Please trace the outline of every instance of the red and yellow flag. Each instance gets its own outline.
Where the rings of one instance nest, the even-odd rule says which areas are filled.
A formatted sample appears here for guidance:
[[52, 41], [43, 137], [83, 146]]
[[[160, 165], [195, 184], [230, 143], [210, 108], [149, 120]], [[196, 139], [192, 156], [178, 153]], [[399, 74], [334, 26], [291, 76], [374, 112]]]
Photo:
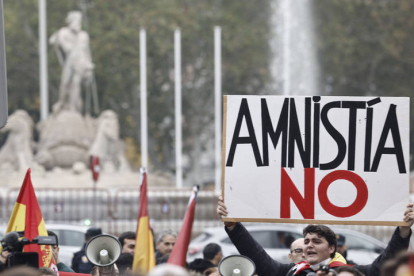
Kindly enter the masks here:
[[[24, 237], [28, 238], [31, 241], [38, 236], [48, 236], [48, 235], [43, 218], [35, 193], [31, 180], [31, 176], [30, 175], [31, 171], [29, 167], [12, 212], [7, 228], [6, 233], [14, 231], [24, 231]], [[39, 267], [50, 267], [57, 272], [57, 268], [52, 255], [51, 246], [31, 244], [29, 245], [25, 245], [23, 249], [24, 252], [37, 252], [39, 255]]]
[[140, 190], [140, 197], [139, 202], [140, 202], [138, 219], [138, 223], [136, 237], [136, 241], [134, 258], [133, 263], [133, 273], [143, 273], [145, 274], [152, 269], [155, 265], [155, 256], [153, 238], [152, 232], [150, 228], [148, 209], [147, 184], [147, 176], [146, 172], [143, 172], [142, 184]]
[[193, 222], [194, 221], [196, 202], [199, 188], [198, 186], [194, 186], [187, 208], [187, 210], [183, 222], [182, 226], [177, 238], [176, 242], [170, 255], [167, 263], [184, 267], [186, 267], [186, 259], [188, 248], [190, 242]]

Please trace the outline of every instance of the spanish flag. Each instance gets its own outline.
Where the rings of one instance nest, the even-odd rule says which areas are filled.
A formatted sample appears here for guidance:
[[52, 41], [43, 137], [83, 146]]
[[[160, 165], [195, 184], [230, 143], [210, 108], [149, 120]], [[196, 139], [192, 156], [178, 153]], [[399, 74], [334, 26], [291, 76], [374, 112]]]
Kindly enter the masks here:
[[142, 184], [140, 190], [140, 197], [139, 201], [140, 203], [138, 219], [138, 223], [136, 237], [136, 241], [134, 258], [133, 263], [133, 273], [141, 273], [145, 274], [152, 269], [155, 265], [155, 256], [153, 238], [152, 232], [150, 228], [148, 209], [147, 184], [147, 173], [144, 171], [142, 171]]
[[[48, 235], [39, 205], [35, 193], [31, 180], [31, 176], [30, 175], [31, 171], [29, 167], [11, 215], [7, 228], [6, 233], [14, 231], [24, 231], [24, 237], [28, 238], [31, 241], [38, 236], [48, 236]], [[39, 267], [51, 267], [57, 274], [57, 268], [52, 255], [51, 247], [48, 245], [43, 245], [32, 244], [28, 245], [24, 245], [23, 252], [37, 252], [39, 256]]]
[[186, 213], [184, 217], [183, 223], [175, 244], [172, 251], [170, 257], [169, 255], [168, 263], [184, 267], [186, 267], [186, 258], [191, 236], [193, 221], [194, 221], [196, 202], [199, 188], [198, 186], [194, 186], [188, 205]]

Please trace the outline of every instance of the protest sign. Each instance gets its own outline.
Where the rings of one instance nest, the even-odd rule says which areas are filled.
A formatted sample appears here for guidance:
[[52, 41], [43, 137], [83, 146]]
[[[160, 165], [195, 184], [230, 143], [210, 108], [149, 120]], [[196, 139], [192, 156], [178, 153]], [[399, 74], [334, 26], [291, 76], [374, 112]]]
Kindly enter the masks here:
[[222, 192], [229, 214], [225, 221], [245, 221], [349, 224], [404, 225], [402, 219], [409, 195], [409, 98], [395, 97], [322, 97], [245, 96], [224, 96], [223, 147], [223, 161]]

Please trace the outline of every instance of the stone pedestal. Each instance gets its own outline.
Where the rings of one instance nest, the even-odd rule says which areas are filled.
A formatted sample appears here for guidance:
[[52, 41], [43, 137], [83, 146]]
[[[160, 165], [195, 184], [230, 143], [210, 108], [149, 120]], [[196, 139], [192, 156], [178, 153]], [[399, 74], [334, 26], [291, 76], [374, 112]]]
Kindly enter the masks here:
[[94, 124], [94, 119], [88, 117], [84, 117], [76, 111], [63, 110], [49, 117], [46, 121], [39, 123], [37, 127], [39, 131], [40, 137], [35, 158], [36, 161], [47, 169], [52, 169], [53, 167], [70, 168], [76, 162], [81, 162], [87, 164], [89, 159], [88, 151], [93, 141], [95, 129]]

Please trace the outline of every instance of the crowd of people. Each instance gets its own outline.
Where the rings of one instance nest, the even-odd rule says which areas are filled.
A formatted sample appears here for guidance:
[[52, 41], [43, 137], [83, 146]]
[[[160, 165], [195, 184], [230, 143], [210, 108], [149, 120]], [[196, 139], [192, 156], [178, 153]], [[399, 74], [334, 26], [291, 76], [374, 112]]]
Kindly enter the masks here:
[[[355, 275], [376, 276], [380, 275], [387, 276], [394, 276], [413, 275], [411, 274], [398, 274], [401, 265], [394, 264], [393, 266], [388, 263], [395, 262], [395, 260], [401, 252], [407, 252], [412, 231], [411, 228], [414, 222], [414, 217], [413, 204], [409, 203], [404, 213], [403, 221], [407, 223], [407, 226], [401, 226], [397, 227], [385, 250], [376, 258], [372, 264], [366, 265], [362, 265], [347, 263], [346, 259], [339, 252], [346, 253], [345, 239], [338, 236], [327, 226], [323, 225], [309, 225], [303, 229], [303, 235], [304, 239], [297, 240], [292, 243], [289, 258], [292, 263], [288, 264], [283, 264], [271, 258], [262, 247], [250, 234], [241, 223], [231, 222], [225, 222], [225, 230], [233, 243], [241, 254], [246, 256], [253, 260], [256, 266], [256, 271], [258, 275], [290, 276], [293, 275], [327, 275], [331, 276], [338, 275], [344, 276]], [[220, 196], [218, 204], [217, 212], [219, 216], [228, 216], [226, 205]], [[386, 271], [387, 266], [391, 266], [394, 270], [390, 273], [391, 269]], [[359, 260], [353, 260], [357, 263]]]
[[[405, 276], [414, 275], [414, 254], [407, 253], [411, 234], [411, 227], [414, 222], [413, 204], [408, 204], [403, 221], [407, 222], [407, 226], [398, 226], [385, 249], [370, 265], [359, 265], [357, 260], [347, 260], [347, 248], [345, 236], [334, 233], [327, 225], [309, 225], [303, 229], [303, 238], [286, 241], [286, 246], [290, 248], [288, 256], [291, 263], [287, 264], [278, 262], [270, 257], [258, 242], [251, 236], [241, 222], [224, 222], [224, 229], [240, 254], [249, 258], [254, 262], [256, 269], [256, 275], [264, 276], [323, 275], [336, 276]], [[167, 263], [177, 238], [177, 233], [171, 230], [165, 230], [158, 234], [154, 242], [156, 267], [150, 271], [149, 276], [191, 276], [195, 275], [204, 276], [220, 276], [218, 267], [224, 256], [221, 247], [215, 243], [207, 244], [203, 250], [203, 258], [199, 258], [187, 263], [186, 269]], [[66, 272], [90, 274], [94, 276], [100, 276], [99, 269], [89, 261], [85, 251], [87, 243], [93, 238], [102, 234], [102, 230], [98, 228], [89, 228], [85, 235], [85, 242], [81, 249], [73, 255], [71, 268], [59, 261], [59, 237], [50, 230], [47, 235], [56, 237], [56, 244], [52, 246], [52, 253], [59, 272]], [[122, 251], [116, 262], [113, 276], [124, 275], [138, 275], [132, 272], [135, 251], [136, 233], [132, 231], [128, 231], [121, 234], [118, 239], [121, 245]], [[58, 275], [51, 269], [47, 268], [33, 269], [29, 267], [14, 267], [5, 269], [9, 254], [8, 250], [3, 250], [0, 256], [0, 268], [3, 276], [41, 276], [45, 275], [54, 276]], [[220, 196], [216, 213], [221, 217], [228, 216], [226, 205]]]
[[[169, 275], [178, 275], [182, 276], [191, 275], [210, 275], [212, 276], [219, 275], [217, 267], [223, 256], [221, 248], [218, 244], [213, 243], [206, 245], [203, 251], [203, 258], [196, 259], [187, 265], [187, 270], [183, 270], [179, 267], [167, 264], [170, 255], [177, 239], [177, 233], [171, 230], [165, 230], [158, 234], [154, 242], [156, 263], [157, 267], [152, 271], [150, 275], [164, 275], [165, 272]], [[128, 231], [121, 234], [118, 238], [122, 248], [121, 253], [116, 262], [117, 274], [122, 275], [137, 275], [132, 272], [133, 261], [135, 252], [136, 232]], [[94, 237], [103, 233], [100, 228], [89, 228], [85, 235], [85, 243], [81, 250], [75, 253], [72, 262], [72, 266], [73, 272], [96, 275], [100, 273], [94, 269], [94, 265], [87, 258], [85, 250], [87, 243]], [[58, 263], [59, 272], [62, 267], [69, 268]]]

